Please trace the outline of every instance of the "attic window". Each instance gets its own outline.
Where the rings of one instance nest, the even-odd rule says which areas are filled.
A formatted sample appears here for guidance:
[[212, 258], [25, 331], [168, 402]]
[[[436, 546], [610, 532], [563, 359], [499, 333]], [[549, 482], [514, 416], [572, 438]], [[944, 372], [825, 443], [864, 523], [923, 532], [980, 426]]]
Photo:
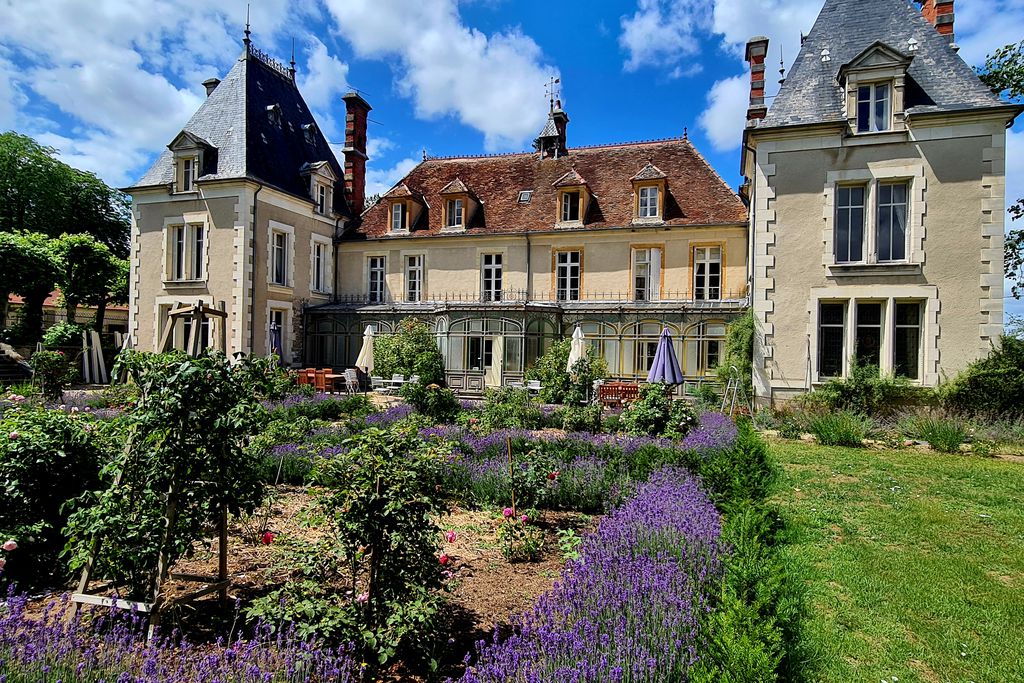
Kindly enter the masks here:
[[307, 143], [311, 145], [315, 143], [316, 137], [316, 125], [312, 123], [308, 124], [304, 124], [302, 127], [304, 136]]
[[269, 122], [273, 125], [277, 126], [281, 125], [281, 108], [279, 104], [273, 104], [266, 107]]
[[526, 204], [530, 203], [533, 194], [533, 190], [521, 190], [518, 195], [518, 203], [522, 204]]
[[890, 83], [874, 83], [859, 86], [857, 90], [857, 132], [878, 132], [890, 130], [891, 112]]

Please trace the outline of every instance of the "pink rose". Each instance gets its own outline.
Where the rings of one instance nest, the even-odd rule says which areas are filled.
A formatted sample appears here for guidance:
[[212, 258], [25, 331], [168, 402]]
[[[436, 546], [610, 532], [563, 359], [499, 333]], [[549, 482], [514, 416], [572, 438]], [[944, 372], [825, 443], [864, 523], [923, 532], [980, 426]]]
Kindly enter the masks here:
[[455, 543], [457, 536], [454, 531], [447, 531], [445, 534], [446, 541], [449, 543]]
[[520, 518], [520, 520], [524, 523], [528, 522], [529, 520], [528, 516], [524, 514]]
[[368, 593], [364, 592], [363, 592], [356, 597], [356, 601], [361, 604], [365, 604], [368, 600]]
[[445, 565], [449, 564], [450, 560], [449, 556], [447, 554], [443, 554], [439, 557], [439, 561], [441, 565]]
[[20, 436], [19, 432], [15, 431], [11, 431], [8, 436], [10, 440], [14, 441], [19, 439], [21, 437]]
[[16, 550], [19, 547], [15, 540], [12, 539], [5, 542], [2, 547], [3, 550], [9, 552]]
[[265, 545], [269, 545], [273, 542], [275, 538], [273, 532], [267, 531], [262, 535], [261, 540], [261, 544]]
[[512, 508], [510, 507], [506, 507], [503, 511], [503, 515], [505, 518], [509, 518], [513, 516], [514, 512]]
[[4, 558], [0, 558], [0, 570], [1, 572], [4, 568], [6, 564], [6, 560]]

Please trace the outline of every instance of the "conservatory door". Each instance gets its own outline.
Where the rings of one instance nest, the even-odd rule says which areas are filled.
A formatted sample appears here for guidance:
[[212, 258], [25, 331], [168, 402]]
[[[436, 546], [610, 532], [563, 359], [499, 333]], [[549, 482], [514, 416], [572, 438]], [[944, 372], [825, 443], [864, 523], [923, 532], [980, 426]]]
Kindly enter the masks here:
[[503, 364], [504, 356], [504, 337], [499, 335], [494, 337], [485, 339], [485, 343], [489, 346], [491, 353], [486, 355], [489, 363], [485, 365], [485, 385], [489, 387], [500, 387], [502, 383]]

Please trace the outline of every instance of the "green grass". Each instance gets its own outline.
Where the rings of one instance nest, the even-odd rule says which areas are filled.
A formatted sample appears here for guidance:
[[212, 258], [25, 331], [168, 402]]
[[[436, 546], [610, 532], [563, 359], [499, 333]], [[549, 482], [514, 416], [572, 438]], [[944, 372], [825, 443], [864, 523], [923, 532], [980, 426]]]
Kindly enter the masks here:
[[1024, 463], [909, 451], [874, 451], [775, 441], [771, 448], [786, 472], [775, 498], [789, 527], [790, 544], [785, 549], [807, 580], [809, 608], [804, 633], [811, 659], [808, 680], [819, 681], [936, 681], [1024, 681]]

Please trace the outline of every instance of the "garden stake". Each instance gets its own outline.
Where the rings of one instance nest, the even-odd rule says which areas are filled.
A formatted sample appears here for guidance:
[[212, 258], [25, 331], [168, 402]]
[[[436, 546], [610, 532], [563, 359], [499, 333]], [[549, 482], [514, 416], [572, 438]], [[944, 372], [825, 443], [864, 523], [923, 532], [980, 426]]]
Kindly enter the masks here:
[[517, 516], [516, 511], [515, 492], [514, 469], [514, 463], [510, 437], [506, 437], [509, 465], [511, 496], [511, 501], [512, 517], [515, 518]]

